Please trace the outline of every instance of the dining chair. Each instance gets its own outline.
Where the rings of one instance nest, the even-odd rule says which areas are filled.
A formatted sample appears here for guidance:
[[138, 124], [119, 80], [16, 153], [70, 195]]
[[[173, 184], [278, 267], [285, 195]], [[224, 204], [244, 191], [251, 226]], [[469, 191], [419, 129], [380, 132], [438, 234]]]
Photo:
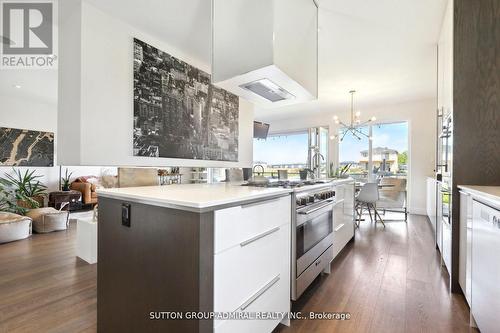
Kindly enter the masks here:
[[[402, 178], [388, 177], [383, 177], [380, 182], [379, 199], [377, 203], [377, 208], [383, 212], [382, 214], [385, 218], [385, 212], [402, 213], [404, 214], [404, 220], [406, 223], [408, 219], [407, 200], [407, 193], [406, 189], [407, 185], [406, 179]], [[387, 217], [384, 221], [388, 221]], [[396, 221], [403, 219], [395, 219]]]
[[365, 183], [361, 188], [356, 198], [356, 210], [358, 214], [358, 227], [362, 216], [364, 205], [367, 209], [371, 220], [373, 223], [373, 218], [371, 212], [371, 208], [374, 211], [375, 223], [377, 222], [377, 215], [385, 229], [385, 224], [383, 220], [377, 210], [376, 204], [379, 199], [379, 191], [377, 183]]

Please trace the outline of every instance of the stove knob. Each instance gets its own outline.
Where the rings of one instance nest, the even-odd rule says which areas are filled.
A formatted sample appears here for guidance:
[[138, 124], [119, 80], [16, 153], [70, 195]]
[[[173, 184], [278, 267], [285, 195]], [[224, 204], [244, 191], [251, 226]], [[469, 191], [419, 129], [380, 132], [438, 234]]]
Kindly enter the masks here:
[[314, 195], [310, 195], [308, 198], [309, 203], [314, 203], [315, 199], [315, 196]]

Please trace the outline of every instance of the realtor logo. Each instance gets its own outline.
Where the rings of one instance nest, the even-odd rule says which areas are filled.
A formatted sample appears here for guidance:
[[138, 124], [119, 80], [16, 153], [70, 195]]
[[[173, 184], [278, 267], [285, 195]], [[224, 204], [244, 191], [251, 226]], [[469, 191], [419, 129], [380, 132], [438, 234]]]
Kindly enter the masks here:
[[56, 57], [54, 54], [54, 27], [55, 23], [54, 4], [52, 1], [17, 1], [5, 0], [1, 2], [2, 31], [0, 32], [2, 45], [1, 60], [1, 68], [54, 68]]

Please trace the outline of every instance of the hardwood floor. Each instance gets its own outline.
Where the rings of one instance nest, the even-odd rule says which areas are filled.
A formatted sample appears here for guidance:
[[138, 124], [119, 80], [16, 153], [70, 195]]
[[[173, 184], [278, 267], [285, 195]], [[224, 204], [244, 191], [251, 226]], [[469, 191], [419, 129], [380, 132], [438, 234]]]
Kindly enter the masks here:
[[293, 306], [293, 310], [305, 313], [312, 311], [347, 312], [351, 314], [351, 319], [343, 321], [331, 320], [292, 320], [291, 327], [279, 326], [275, 332], [441, 332], [468, 332], [469, 310], [462, 295], [450, 294], [448, 286], [449, 280], [440, 268], [440, 261], [434, 246], [431, 226], [423, 216], [410, 215], [408, 223], [400, 222], [386, 222], [385, 230], [379, 223], [376, 227], [368, 221], [364, 221], [356, 232], [356, 240], [350, 243], [333, 263], [331, 274], [320, 276], [299, 300]]
[[[387, 223], [384, 230], [380, 224], [376, 228], [366, 220], [356, 232], [356, 241], [350, 244], [333, 263], [331, 275], [319, 277], [294, 306], [294, 310], [303, 312], [316, 311], [349, 312], [353, 318], [347, 321], [308, 320], [292, 321], [291, 327], [280, 326], [276, 332], [468, 332], [469, 311], [461, 295], [450, 294], [445, 276], [440, 269], [438, 257], [433, 244], [431, 229], [425, 218], [420, 216], [410, 216], [408, 224], [400, 222]], [[68, 231], [33, 236], [31, 239], [0, 245], [0, 332], [96, 332], [96, 265], [89, 265], [75, 258], [76, 225], [72, 223]]]
[[76, 258], [76, 224], [72, 222], [69, 230], [45, 234], [35, 234], [29, 239], [0, 245], [0, 332], [96, 332], [96, 285], [97, 265], [90, 265]]

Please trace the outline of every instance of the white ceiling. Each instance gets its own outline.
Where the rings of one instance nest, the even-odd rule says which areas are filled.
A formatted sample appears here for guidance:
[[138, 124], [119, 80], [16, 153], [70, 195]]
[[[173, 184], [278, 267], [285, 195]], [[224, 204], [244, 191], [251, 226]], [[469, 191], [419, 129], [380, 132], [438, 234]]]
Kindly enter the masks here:
[[[255, 117], [261, 120], [293, 117], [321, 113], [341, 114], [349, 109], [349, 90], [356, 89], [356, 105], [361, 109], [433, 97], [435, 93], [436, 59], [436, 44], [447, 0], [319, 0], [319, 99], [313, 102], [275, 109], [256, 109]], [[210, 64], [210, 0], [152, 0], [142, 1], [139, 7], [135, 1], [111, 0], [87, 0], [96, 6], [185, 52], [201, 63]]]
[[427, 98], [431, 98], [435, 95], [436, 63], [436, 45], [447, 0], [320, 0], [319, 5], [319, 97], [317, 101], [276, 109], [256, 109], [256, 119], [269, 120], [324, 113], [341, 114], [348, 111], [350, 100], [348, 91], [352, 89], [358, 90], [354, 101], [359, 109], [374, 107]]
[[[5, 69], [0, 71], [0, 96], [7, 96], [16, 99], [27, 99], [36, 103], [38, 102], [57, 106], [57, 70], [49, 70], [15, 69]], [[1, 108], [1, 101], [0, 103], [0, 110]]]
[[[433, 97], [435, 92], [435, 46], [447, 0], [320, 0], [319, 23], [319, 101], [276, 109], [256, 110], [256, 118], [264, 120], [327, 112], [339, 114], [349, 108], [348, 90], [357, 89], [356, 101], [359, 108], [376, 106]], [[210, 0], [144, 0], [140, 1], [108, 0], [86, 0], [97, 7], [188, 54], [199, 63], [210, 64]], [[0, 82], [0, 94], [25, 96], [55, 103], [57, 99], [57, 74], [53, 71], [2, 71]], [[21, 89], [12, 88], [17, 84], [22, 85]]]

